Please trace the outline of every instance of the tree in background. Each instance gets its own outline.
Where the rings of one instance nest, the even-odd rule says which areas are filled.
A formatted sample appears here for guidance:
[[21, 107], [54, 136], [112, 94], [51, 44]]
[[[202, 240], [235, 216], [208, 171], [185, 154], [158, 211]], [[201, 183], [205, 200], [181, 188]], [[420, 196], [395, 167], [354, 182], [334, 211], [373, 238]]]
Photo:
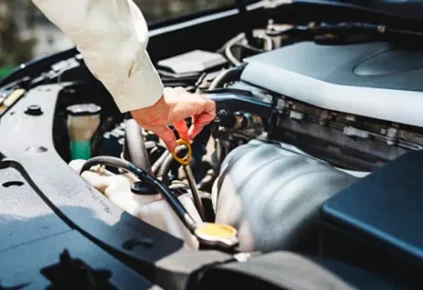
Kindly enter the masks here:
[[11, 68], [29, 60], [33, 57], [32, 51], [36, 41], [33, 39], [23, 40], [20, 36], [18, 27], [13, 14], [12, 15], [14, 1], [6, 0], [0, 0], [0, 68]]

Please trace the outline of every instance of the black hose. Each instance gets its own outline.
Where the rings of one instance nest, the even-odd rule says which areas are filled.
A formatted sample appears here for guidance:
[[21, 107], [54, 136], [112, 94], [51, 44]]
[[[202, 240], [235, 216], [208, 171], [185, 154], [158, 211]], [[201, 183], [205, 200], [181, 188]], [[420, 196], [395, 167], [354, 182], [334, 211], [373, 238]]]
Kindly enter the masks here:
[[223, 87], [224, 84], [233, 81], [239, 80], [243, 71], [245, 67], [245, 64], [238, 66], [224, 71], [215, 78], [208, 89], [212, 90]]
[[212, 90], [204, 91], [203, 93], [208, 95], [208, 97], [216, 103], [216, 111], [219, 112], [220, 110], [239, 111], [247, 112], [261, 117], [268, 118], [272, 115], [273, 111], [273, 105], [253, 97], [252, 92], [245, 92], [238, 90], [226, 89], [220, 90]]
[[[160, 177], [161, 177], [164, 183], [165, 184], [169, 184], [170, 182], [168, 178], [168, 175], [171, 168], [172, 164], [177, 164], [177, 163], [172, 155], [173, 154], [169, 154], [165, 156], [160, 168], [158, 175]], [[185, 146], [178, 146], [175, 151], [176, 153], [177, 154], [178, 154], [183, 150], [185, 149]]]
[[149, 157], [146, 147], [144, 137], [142, 134], [142, 129], [134, 119], [126, 120], [125, 133], [124, 153], [123, 155], [125, 159], [131, 162], [136, 166], [142, 169], [152, 176], [153, 174]]
[[172, 154], [168, 154], [170, 155], [167, 155], [162, 163], [159, 171], [158, 176], [162, 178], [162, 179], [165, 184], [169, 184], [169, 182], [168, 175], [172, 164], [177, 162], [173, 158]]
[[163, 163], [171, 153], [169, 151], [165, 151], [157, 160], [152, 166], [153, 175], [161, 168]]
[[137, 167], [133, 164], [129, 162], [119, 158], [106, 156], [98, 156], [100, 157], [95, 157], [86, 161], [81, 170], [80, 174], [86, 171], [88, 171], [94, 166], [99, 165], [103, 165], [123, 169], [136, 175], [140, 180], [145, 182], [160, 192], [169, 204], [185, 226], [193, 233], [196, 227], [196, 223], [184, 207], [177, 197], [176, 198], [170, 188], [165, 185], [154, 177], [150, 175], [145, 171]]

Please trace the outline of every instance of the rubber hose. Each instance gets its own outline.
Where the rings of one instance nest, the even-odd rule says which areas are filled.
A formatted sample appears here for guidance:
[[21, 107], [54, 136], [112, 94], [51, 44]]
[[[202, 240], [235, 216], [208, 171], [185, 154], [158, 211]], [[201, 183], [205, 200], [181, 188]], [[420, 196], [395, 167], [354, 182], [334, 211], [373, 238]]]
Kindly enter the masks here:
[[171, 153], [169, 151], [165, 151], [153, 165], [152, 168], [153, 173], [155, 174], [161, 167], [163, 163], [168, 157], [169, 156], [171, 156]]
[[211, 84], [208, 90], [212, 90], [223, 87], [224, 84], [228, 82], [239, 80], [243, 71], [245, 67], [245, 64], [238, 66], [224, 71], [215, 78]]
[[169, 175], [170, 168], [173, 163], [177, 163], [176, 162], [173, 157], [172, 154], [168, 154], [170, 155], [167, 155], [162, 163], [159, 171], [158, 176], [162, 177], [162, 179], [165, 184], [169, 184], [168, 173]]
[[148, 174], [153, 175], [151, 164], [147, 150], [144, 138], [142, 134], [142, 129], [134, 119], [126, 120], [125, 134], [124, 158], [133, 163], [137, 167], [142, 169], [148, 173]]
[[[178, 164], [172, 155], [173, 154], [168, 154], [170, 155], [167, 155], [162, 164], [159, 171], [158, 176], [161, 177], [164, 184], [169, 184], [170, 182], [168, 178], [168, 175], [171, 168], [172, 164]], [[180, 153], [185, 147], [186, 146], [178, 146], [175, 151], [176, 151], [176, 154]]]

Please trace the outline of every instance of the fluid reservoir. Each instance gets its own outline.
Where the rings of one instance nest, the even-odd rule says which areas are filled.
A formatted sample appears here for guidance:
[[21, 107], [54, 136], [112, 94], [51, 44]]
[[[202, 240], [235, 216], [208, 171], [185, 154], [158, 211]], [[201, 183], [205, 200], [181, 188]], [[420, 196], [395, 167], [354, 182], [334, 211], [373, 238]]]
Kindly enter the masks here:
[[[116, 175], [106, 170], [102, 173], [90, 171], [86, 171], [82, 175], [83, 178], [115, 204], [130, 214], [139, 218], [145, 222], [170, 234], [185, 241], [186, 248], [195, 250], [199, 248], [199, 242], [190, 232], [181, 221], [167, 202], [162, 196], [147, 186], [141, 183], [132, 174]], [[191, 194], [188, 193], [177, 196], [187, 211], [196, 222], [200, 223], [201, 219], [196, 209], [192, 199]], [[84, 160], [75, 160], [69, 164], [78, 174], [85, 162]]]
[[91, 156], [91, 140], [98, 127], [100, 123], [100, 117], [101, 107], [94, 104], [78, 104], [67, 107], [68, 117], [67, 123], [70, 139], [70, 151], [72, 160], [79, 159], [89, 159]]

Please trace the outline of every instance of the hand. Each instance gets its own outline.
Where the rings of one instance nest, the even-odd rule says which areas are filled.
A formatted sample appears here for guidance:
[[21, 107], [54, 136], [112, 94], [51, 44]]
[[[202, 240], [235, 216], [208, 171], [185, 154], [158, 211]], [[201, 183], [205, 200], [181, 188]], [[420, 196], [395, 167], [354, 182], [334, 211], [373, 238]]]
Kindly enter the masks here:
[[[176, 144], [176, 137], [168, 125], [172, 124], [178, 132], [181, 138], [190, 141], [208, 124], [216, 117], [216, 112], [215, 103], [211, 100], [196, 94], [188, 93], [184, 88], [164, 88], [164, 94], [157, 103], [150, 107], [137, 110], [131, 112], [133, 117], [140, 126], [155, 133], [163, 140], [170, 151], [175, 150]], [[184, 119], [192, 117], [192, 126], [188, 129]]]

